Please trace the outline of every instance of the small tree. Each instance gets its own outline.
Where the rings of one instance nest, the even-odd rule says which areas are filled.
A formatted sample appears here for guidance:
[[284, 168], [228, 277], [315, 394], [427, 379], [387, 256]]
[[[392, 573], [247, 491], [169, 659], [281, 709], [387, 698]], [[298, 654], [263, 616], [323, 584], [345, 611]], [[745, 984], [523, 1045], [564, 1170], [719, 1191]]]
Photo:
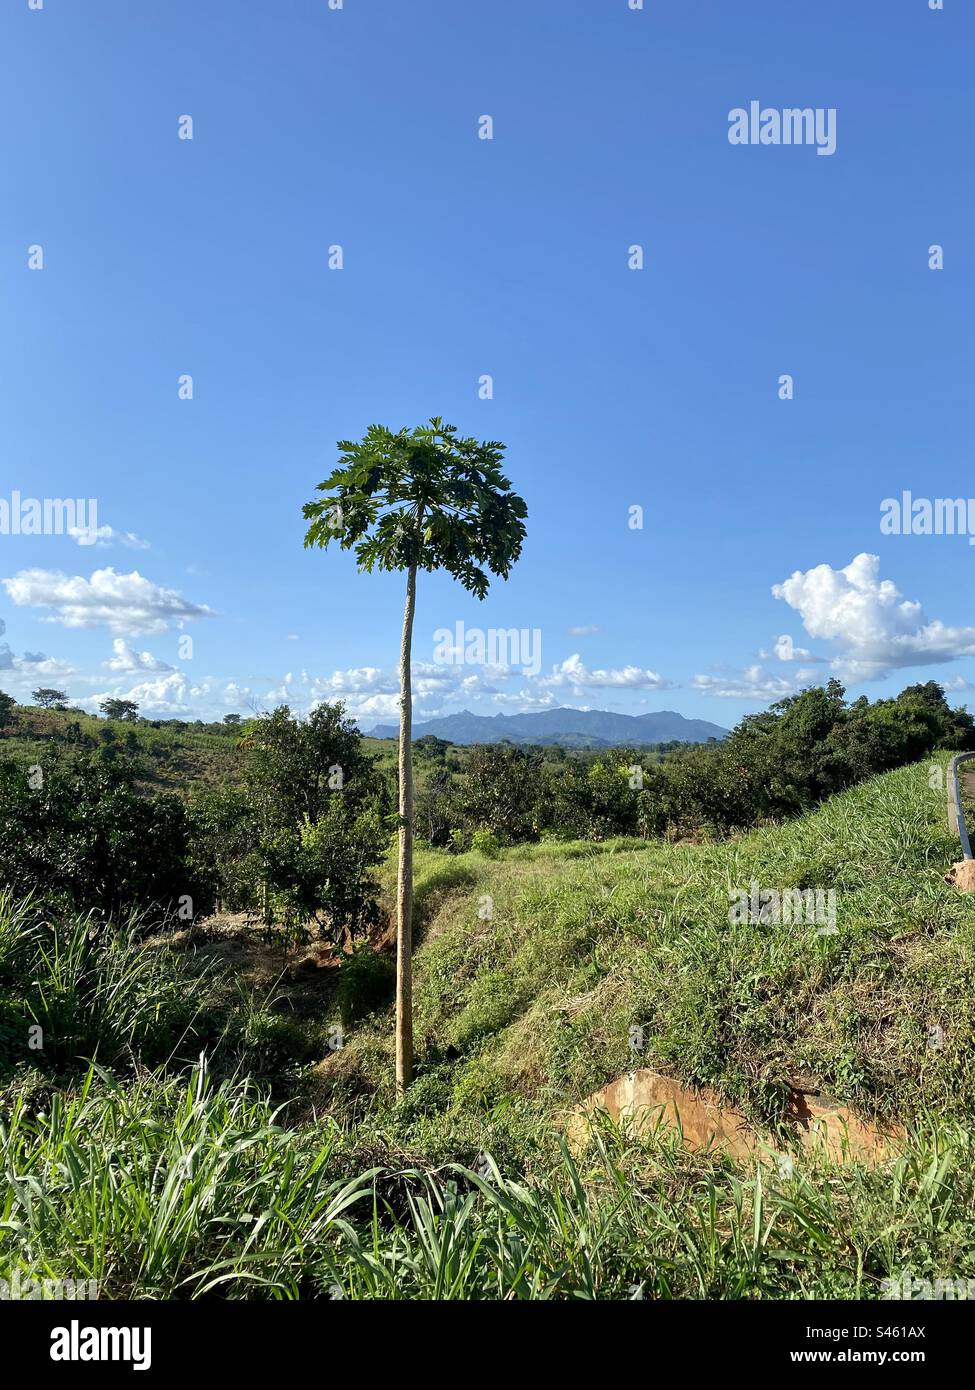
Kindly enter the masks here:
[[99, 707], [107, 719], [122, 721], [134, 721], [138, 715], [138, 704], [129, 700], [118, 698], [108, 697], [100, 703]]
[[361, 442], [339, 441], [340, 464], [316, 490], [327, 495], [304, 506], [304, 516], [309, 522], [304, 545], [324, 548], [336, 538], [343, 549], [354, 549], [359, 570], [406, 571], [407, 583], [400, 655], [399, 799], [399, 844], [397, 897], [396, 1086], [401, 1094], [412, 1080], [413, 1051], [411, 954], [413, 809], [411, 651], [417, 572], [444, 569], [482, 600], [489, 587], [488, 572], [505, 579], [520, 553], [525, 534], [526, 506], [501, 471], [504, 446], [497, 442], [478, 443], [474, 438], [457, 438], [456, 429], [435, 417], [426, 425], [394, 433], [384, 426], [372, 425]]
[[53, 688], [40, 688], [32, 691], [32, 697], [36, 704], [44, 709], [57, 710], [63, 710], [67, 708], [67, 693]]
[[14, 697], [5, 692], [0, 691], [0, 729], [6, 728], [14, 722], [15, 718], [16, 701]]
[[305, 719], [294, 718], [286, 705], [253, 721], [242, 747], [247, 756], [245, 787], [253, 823], [251, 838], [265, 887], [265, 918], [270, 921], [270, 892], [273, 887], [293, 924], [301, 924], [312, 918], [329, 927], [336, 941], [369, 925], [375, 912], [371, 869], [382, 860], [389, 842], [389, 807], [385, 784], [373, 761], [364, 751], [358, 726], [344, 716], [343, 705], [322, 703]]

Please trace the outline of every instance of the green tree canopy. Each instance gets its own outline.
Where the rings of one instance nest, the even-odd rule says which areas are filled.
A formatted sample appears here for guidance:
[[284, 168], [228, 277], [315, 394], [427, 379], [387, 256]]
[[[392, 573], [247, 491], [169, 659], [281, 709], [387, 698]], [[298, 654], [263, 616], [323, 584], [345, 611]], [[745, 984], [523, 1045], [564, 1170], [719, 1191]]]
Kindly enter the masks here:
[[505, 579], [520, 554], [525, 534], [526, 506], [502, 472], [503, 444], [458, 437], [456, 428], [435, 417], [425, 426], [394, 432], [381, 425], [371, 425], [361, 442], [339, 441], [340, 464], [316, 489], [327, 496], [304, 505], [303, 514], [309, 522], [304, 545], [324, 547], [336, 539], [343, 549], [354, 549], [361, 570], [445, 570], [481, 599], [489, 588], [488, 572]]
[[107, 719], [125, 721], [134, 721], [138, 716], [138, 704], [127, 699], [108, 697], [100, 703], [99, 707]]
[[58, 689], [42, 687], [32, 691], [32, 697], [35, 703], [42, 708], [49, 709], [63, 710], [67, 708], [67, 693]]

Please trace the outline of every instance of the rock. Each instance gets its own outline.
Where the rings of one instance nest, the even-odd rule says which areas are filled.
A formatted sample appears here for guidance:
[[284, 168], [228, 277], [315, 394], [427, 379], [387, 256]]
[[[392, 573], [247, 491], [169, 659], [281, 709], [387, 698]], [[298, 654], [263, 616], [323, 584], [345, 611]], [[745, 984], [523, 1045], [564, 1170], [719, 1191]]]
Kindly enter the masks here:
[[659, 1124], [668, 1129], [681, 1128], [686, 1146], [694, 1150], [721, 1149], [738, 1158], [749, 1158], [756, 1150], [758, 1141], [745, 1120], [735, 1111], [722, 1106], [717, 1093], [707, 1089], [692, 1090], [671, 1079], [645, 1069], [623, 1075], [590, 1097], [570, 1118], [569, 1137], [581, 1147], [586, 1141], [594, 1112], [605, 1111], [615, 1122], [628, 1121], [639, 1135], [649, 1133]]
[[[586, 1146], [596, 1112], [604, 1112], [617, 1123], [627, 1122], [637, 1134], [647, 1135], [659, 1127], [681, 1130], [685, 1146], [695, 1152], [722, 1151], [738, 1161], [771, 1156], [780, 1145], [769, 1135], [763, 1136], [752, 1127], [740, 1112], [723, 1104], [718, 1094], [707, 1088], [690, 1088], [650, 1070], [643, 1069], [623, 1075], [596, 1092], [572, 1112], [566, 1125], [569, 1143], [578, 1153]], [[784, 1121], [797, 1143], [807, 1150], [824, 1150], [834, 1161], [872, 1164], [887, 1160], [905, 1136], [900, 1125], [885, 1130], [862, 1121], [847, 1108], [824, 1097], [813, 1097], [794, 1089], [789, 1093]]]
[[891, 1155], [891, 1151], [907, 1136], [902, 1126], [890, 1126], [884, 1129], [863, 1121], [847, 1108], [824, 1097], [814, 1097], [793, 1091], [789, 1098], [785, 1119], [805, 1150], [824, 1149], [834, 1161], [882, 1162]]
[[955, 864], [946, 876], [946, 882], [955, 886], [963, 893], [975, 892], [975, 860], [964, 860]]

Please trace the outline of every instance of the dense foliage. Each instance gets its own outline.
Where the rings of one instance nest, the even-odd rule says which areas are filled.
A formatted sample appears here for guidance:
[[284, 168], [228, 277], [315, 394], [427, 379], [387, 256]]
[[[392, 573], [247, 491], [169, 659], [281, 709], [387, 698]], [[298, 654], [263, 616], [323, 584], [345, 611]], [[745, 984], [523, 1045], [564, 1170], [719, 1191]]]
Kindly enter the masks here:
[[781, 701], [762, 713], [746, 717], [724, 742], [685, 746], [666, 755], [661, 763], [648, 762], [642, 750], [624, 750], [546, 761], [541, 751], [502, 744], [472, 749], [463, 775], [455, 775], [442, 763], [425, 782], [418, 800], [417, 829], [434, 847], [469, 848], [477, 831], [489, 831], [502, 845], [529, 842], [547, 836], [599, 840], [618, 835], [646, 837], [738, 830], [805, 812], [829, 796], [876, 774], [910, 763], [941, 750], [975, 748], [975, 723], [969, 713], [949, 707], [942, 687], [933, 682], [909, 687], [894, 699], [846, 703], [842, 685], [834, 680]]
[[50, 909], [95, 908], [109, 915], [124, 916], [134, 909], [154, 907], [177, 910], [183, 897], [203, 906], [207, 887], [193, 874], [189, 862], [190, 821], [184, 801], [172, 794], [147, 797], [137, 792], [133, 767], [124, 760], [104, 761], [95, 757], [68, 761], [47, 749], [26, 772], [8, 759], [0, 762], [0, 886], [9, 886]]
[[285, 706], [250, 722], [240, 739], [238, 780], [197, 786], [184, 795], [153, 790], [146, 782], [147, 760], [134, 728], [101, 721], [98, 741], [65, 724], [62, 740], [29, 744], [29, 762], [0, 758], [0, 884], [32, 897], [39, 911], [95, 910], [117, 919], [142, 908], [171, 912], [184, 923], [219, 906], [263, 910], [266, 918], [296, 925], [316, 922], [334, 936], [361, 931], [379, 919], [372, 871], [385, 855], [391, 832], [388, 783], [363, 750], [361, 735], [337, 705], [322, 705], [306, 719], [296, 719]]

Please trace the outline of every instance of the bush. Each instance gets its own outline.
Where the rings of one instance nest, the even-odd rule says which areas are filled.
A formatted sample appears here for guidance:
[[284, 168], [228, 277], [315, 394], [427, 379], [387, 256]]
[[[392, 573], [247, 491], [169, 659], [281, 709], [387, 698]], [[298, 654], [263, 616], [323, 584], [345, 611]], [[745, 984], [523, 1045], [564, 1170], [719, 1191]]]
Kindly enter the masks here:
[[504, 744], [473, 747], [460, 797], [461, 811], [470, 829], [492, 831], [502, 846], [538, 839], [542, 821], [541, 804], [543, 794], [542, 761], [538, 752]]
[[364, 753], [359, 730], [338, 705], [321, 704], [305, 719], [295, 719], [285, 705], [249, 724], [243, 741], [248, 753], [247, 796], [253, 811], [249, 822], [256, 848], [256, 876], [283, 907], [289, 924], [301, 927], [311, 918], [328, 929], [334, 940], [365, 930], [378, 920], [377, 889], [370, 873], [385, 856], [391, 832], [389, 791], [373, 760]]
[[199, 908], [205, 904], [209, 890], [190, 867], [188, 818], [183, 802], [175, 795], [144, 796], [136, 788], [133, 769], [122, 760], [109, 766], [84, 757], [66, 762], [55, 751], [50, 751], [27, 773], [8, 761], [0, 762], [0, 821], [5, 829], [0, 841], [0, 881], [22, 896], [34, 893], [37, 904], [56, 912], [92, 909], [124, 920], [133, 910], [174, 908], [185, 895]]
[[388, 1006], [395, 994], [395, 962], [393, 958], [379, 953], [366, 944], [343, 958], [340, 966], [336, 999], [343, 1028], [348, 1028], [365, 1017]]
[[436, 848], [444, 848], [450, 846], [453, 829], [462, 817], [452, 775], [446, 767], [437, 766], [425, 783], [421, 785], [416, 795], [415, 812], [415, 827], [417, 835]]
[[493, 831], [480, 829], [473, 832], [471, 839], [471, 849], [489, 859], [496, 859], [500, 857], [502, 847], [500, 841]]

